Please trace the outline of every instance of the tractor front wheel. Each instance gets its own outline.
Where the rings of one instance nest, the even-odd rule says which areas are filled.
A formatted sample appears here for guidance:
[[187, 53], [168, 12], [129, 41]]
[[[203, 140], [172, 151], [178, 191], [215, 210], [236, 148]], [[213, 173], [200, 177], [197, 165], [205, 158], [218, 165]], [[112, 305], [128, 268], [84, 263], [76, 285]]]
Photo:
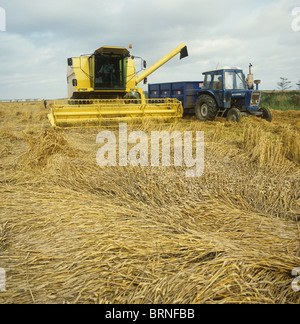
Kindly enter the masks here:
[[227, 121], [232, 122], [238, 122], [242, 119], [242, 115], [239, 109], [235, 108], [231, 108], [228, 112], [226, 117]]
[[217, 114], [218, 108], [216, 103], [214, 99], [208, 95], [202, 95], [200, 96], [199, 96], [196, 103], [195, 112], [196, 118], [200, 121], [213, 121], [215, 118]]
[[267, 120], [265, 121], [271, 122], [272, 120], [272, 114], [269, 108], [265, 107], [262, 107], [261, 109], [260, 107], [260, 112], [261, 110], [262, 114], [261, 118]]

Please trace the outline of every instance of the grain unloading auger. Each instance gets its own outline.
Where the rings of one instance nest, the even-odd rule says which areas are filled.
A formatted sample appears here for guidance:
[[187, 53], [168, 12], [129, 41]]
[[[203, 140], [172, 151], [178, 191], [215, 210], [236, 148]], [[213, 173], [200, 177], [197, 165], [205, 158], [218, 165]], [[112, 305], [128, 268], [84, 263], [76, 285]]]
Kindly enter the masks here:
[[[137, 74], [135, 66], [135, 58], [132, 56], [130, 44], [130, 52], [126, 48], [116, 47], [102, 47], [98, 49], [90, 56], [82, 56], [68, 59], [68, 71], [67, 75], [68, 89], [68, 100], [56, 100], [51, 105], [51, 111], [48, 117], [51, 123], [55, 127], [80, 127], [100, 125], [107, 126], [120, 122], [132, 122], [143, 119], [151, 119], [163, 121], [173, 121], [183, 116], [183, 108], [181, 102], [176, 99], [146, 99], [143, 90], [137, 86], [142, 81], [147, 82], [147, 77], [156, 70], [175, 56], [180, 52], [180, 60], [188, 55], [186, 44], [183, 43], [140, 74]], [[146, 69], [146, 62], [142, 60], [142, 68]]]

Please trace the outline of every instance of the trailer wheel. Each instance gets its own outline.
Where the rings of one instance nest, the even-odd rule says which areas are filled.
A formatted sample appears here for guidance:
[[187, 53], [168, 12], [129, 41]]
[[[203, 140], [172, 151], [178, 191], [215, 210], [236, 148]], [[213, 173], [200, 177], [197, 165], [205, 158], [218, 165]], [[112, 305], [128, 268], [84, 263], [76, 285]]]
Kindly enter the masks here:
[[218, 110], [217, 105], [214, 99], [211, 97], [207, 95], [202, 95], [200, 96], [199, 96], [196, 103], [195, 112], [196, 118], [200, 121], [213, 121], [215, 118]]
[[261, 107], [263, 108], [260, 108], [260, 110], [262, 113], [262, 114], [261, 118], [267, 120], [269, 122], [273, 121], [272, 120], [272, 114], [269, 108], [265, 107]]
[[242, 115], [239, 109], [235, 108], [231, 108], [228, 112], [226, 118], [227, 121], [232, 122], [238, 122], [242, 119]]

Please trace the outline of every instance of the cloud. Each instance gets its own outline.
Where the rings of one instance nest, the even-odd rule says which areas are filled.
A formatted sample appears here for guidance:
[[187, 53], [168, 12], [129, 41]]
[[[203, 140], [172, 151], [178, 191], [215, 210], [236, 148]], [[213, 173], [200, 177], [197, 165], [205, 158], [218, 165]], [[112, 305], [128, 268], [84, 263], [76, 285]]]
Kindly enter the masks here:
[[127, 0], [90, 0], [80, 1], [76, 0], [28, 1], [15, 0], [13, 1], [3, 0], [1, 5], [7, 12], [7, 32], [0, 32], [0, 98], [41, 97], [53, 98], [66, 96], [66, 61], [68, 57], [91, 53], [100, 46], [121, 46], [128, 47], [129, 42], [133, 44], [133, 53], [146, 59], [150, 65], [184, 41], [188, 46], [190, 56], [181, 61], [175, 58], [147, 78], [152, 83], [157, 82], [191, 80], [201, 80], [203, 71], [223, 65], [238, 65], [246, 70], [250, 62], [254, 65], [253, 70], [256, 78], [262, 79], [262, 88], [273, 89], [281, 76], [287, 77], [295, 84], [300, 78], [298, 70], [300, 53], [299, 42], [300, 32], [294, 32], [291, 28], [292, 18], [292, 9], [297, 6], [296, 1], [288, 0], [241, 1], [235, 0], [213, 1], [195, 0], [153, 0], [149, 1]]

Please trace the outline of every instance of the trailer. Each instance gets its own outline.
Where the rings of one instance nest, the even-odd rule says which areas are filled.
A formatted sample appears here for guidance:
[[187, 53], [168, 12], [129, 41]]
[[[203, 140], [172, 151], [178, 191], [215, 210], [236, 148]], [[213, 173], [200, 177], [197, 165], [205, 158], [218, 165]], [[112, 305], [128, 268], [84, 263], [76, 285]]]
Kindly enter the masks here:
[[182, 102], [183, 107], [184, 111], [184, 114], [194, 114], [195, 110], [196, 102], [198, 97], [198, 93], [201, 89], [203, 85], [203, 81], [185, 81], [183, 82], [174, 82], [151, 84], [148, 85], [148, 95], [149, 99], [157, 99], [158, 101], [162, 98], [170, 98], [177, 99]]

